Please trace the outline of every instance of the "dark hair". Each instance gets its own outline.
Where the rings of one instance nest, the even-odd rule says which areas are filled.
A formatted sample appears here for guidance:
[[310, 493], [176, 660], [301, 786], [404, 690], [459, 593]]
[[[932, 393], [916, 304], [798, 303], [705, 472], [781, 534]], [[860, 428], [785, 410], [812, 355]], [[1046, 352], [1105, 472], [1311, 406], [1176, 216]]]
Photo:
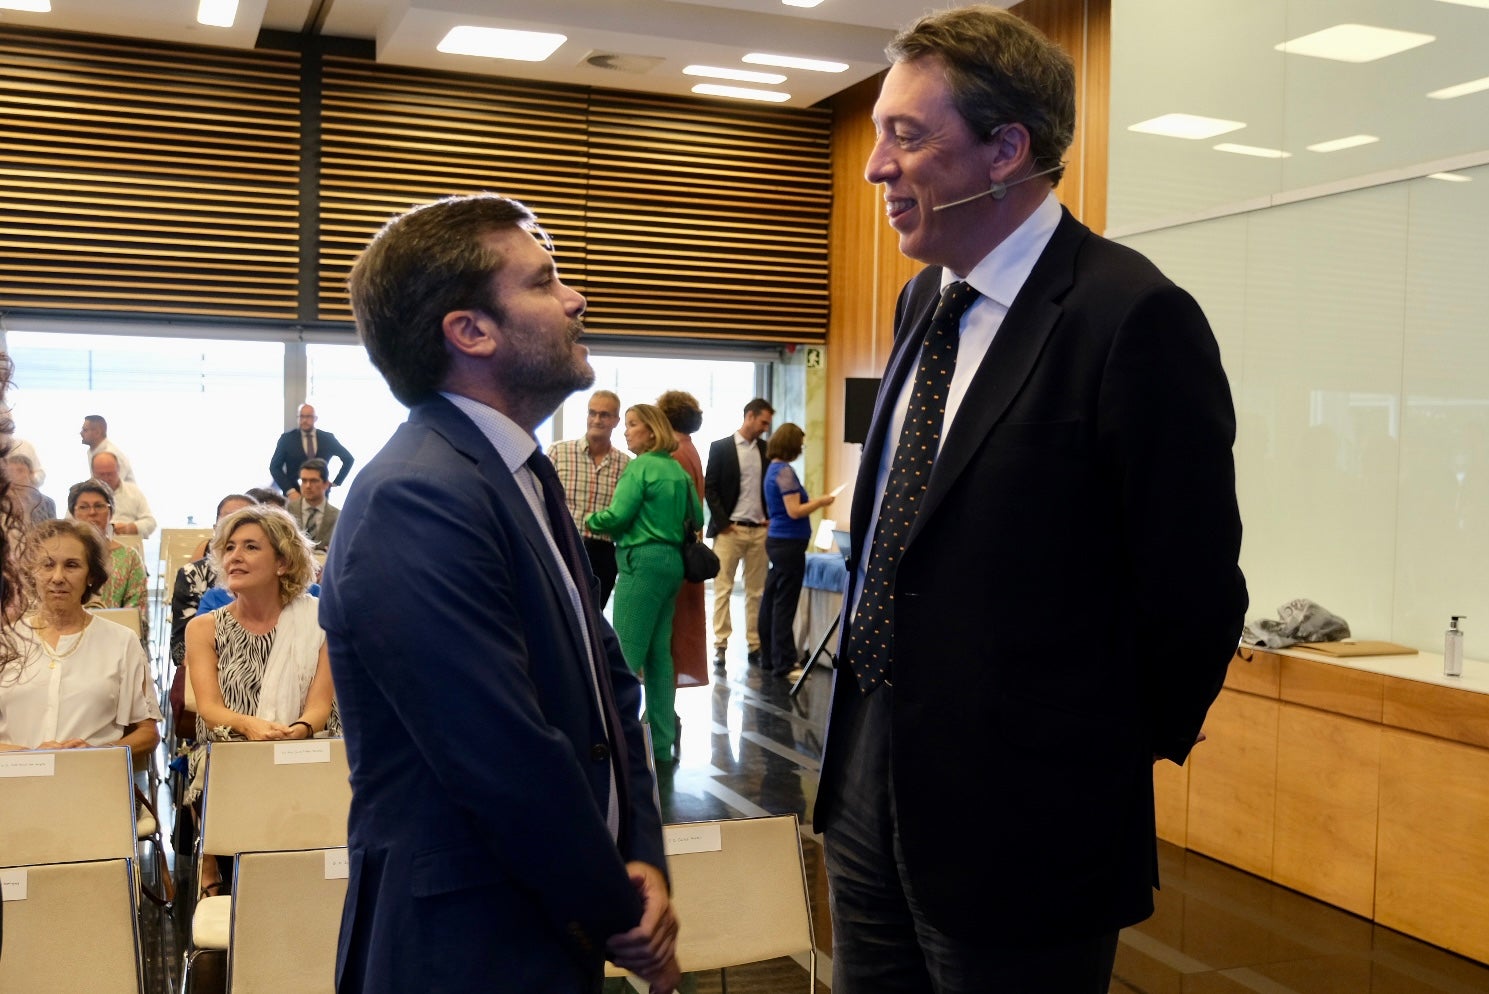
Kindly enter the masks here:
[[775, 410], [771, 404], [765, 398], [757, 397], [752, 400], [744, 407], [743, 412], [746, 417], [752, 414], [758, 415], [762, 413], [767, 413], [774, 414]]
[[95, 493], [104, 498], [108, 504], [111, 517], [115, 508], [115, 500], [113, 490], [104, 482], [96, 478], [92, 478], [75, 484], [69, 488], [67, 500], [67, 510], [69, 515], [74, 515], [76, 504], [83, 493]]
[[[1075, 123], [1075, 80], [1073, 63], [1068, 55], [1025, 20], [1010, 11], [982, 4], [941, 11], [924, 17], [893, 39], [885, 52], [895, 64], [929, 58], [940, 62], [956, 108], [974, 133], [985, 141], [999, 125], [1019, 123], [1030, 133], [1032, 161], [1036, 169], [1057, 168], [1073, 139]], [[1050, 174], [1055, 185], [1063, 175], [1063, 166]]]
[[314, 457], [303, 462], [300, 467], [301, 475], [306, 470], [311, 470], [316, 471], [320, 474], [322, 481], [329, 482], [328, 464], [325, 459], [318, 457]]
[[95, 425], [103, 430], [106, 436], [107, 428], [107, 421], [102, 415], [94, 414], [84, 415], [84, 421]]
[[[0, 674], [21, 655], [13, 624], [23, 610], [26, 594], [21, 574], [14, 557], [24, 539], [27, 519], [16, 511], [12, 504], [12, 488], [7, 475], [0, 472]], [[9, 452], [14, 425], [4, 401], [4, 395], [9, 385], [13, 366], [8, 354], [0, 351], [0, 451]]]
[[702, 414], [700, 404], [692, 394], [677, 390], [670, 390], [657, 397], [656, 405], [663, 413], [674, 431], [690, 435], [702, 426]]
[[284, 508], [288, 505], [283, 495], [272, 489], [255, 487], [246, 491], [246, 495], [256, 503], [270, 505]]
[[242, 501], [248, 504], [262, 503], [251, 495], [234, 493], [226, 496], [220, 500], [216, 508], [216, 514], [214, 521], [221, 518], [223, 514], [223, 509], [229, 502], [238, 501]]
[[449, 197], [418, 207], [388, 222], [361, 254], [348, 277], [348, 287], [359, 335], [371, 359], [399, 401], [409, 406], [435, 393], [446, 380], [452, 362], [444, 338], [443, 319], [452, 311], [479, 307], [499, 320], [504, 317], [498, 300], [492, 299], [492, 278], [504, 261], [483, 242], [486, 234], [513, 228], [528, 229], [547, 244], [547, 235], [538, 227], [534, 214], [518, 201], [488, 193], [471, 196]]
[[67, 519], [50, 519], [39, 524], [29, 537], [28, 562], [28, 577], [32, 594], [39, 602], [40, 592], [37, 587], [35, 573], [41, 562], [43, 543], [59, 537], [73, 537], [82, 543], [88, 567], [88, 575], [81, 603], [87, 603], [110, 579], [107, 541], [90, 525]]
[[766, 452], [768, 458], [774, 460], [778, 459], [791, 462], [800, 456], [803, 448], [804, 432], [798, 425], [788, 422], [773, 429]]

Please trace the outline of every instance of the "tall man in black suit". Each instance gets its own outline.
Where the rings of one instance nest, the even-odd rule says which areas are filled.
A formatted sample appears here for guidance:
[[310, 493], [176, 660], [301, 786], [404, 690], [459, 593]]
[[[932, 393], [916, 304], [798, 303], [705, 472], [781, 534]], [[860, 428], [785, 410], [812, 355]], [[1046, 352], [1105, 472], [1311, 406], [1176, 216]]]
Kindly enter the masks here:
[[1011, 12], [980, 6], [932, 14], [898, 37], [873, 116], [877, 137], [865, 174], [882, 187], [887, 216], [905, 255], [929, 265], [900, 294], [893, 345], [858, 472], [851, 521], [853, 555], [815, 821], [823, 832], [833, 907], [835, 991], [1105, 994], [1120, 929], [1151, 914], [1156, 865], [1151, 763], [1186, 759], [1235, 649], [1246, 604], [1232, 454], [1234, 412], [1215, 340], [1197, 303], [1138, 254], [1096, 236], [1061, 208], [1052, 191], [1074, 128], [1074, 72], [1068, 57]]
[[301, 467], [310, 459], [319, 458], [328, 463], [333, 457], [340, 460], [339, 470], [331, 486], [341, 486], [354, 462], [354, 456], [330, 433], [316, 428], [317, 416], [314, 407], [306, 403], [298, 410], [298, 428], [283, 433], [278, 440], [270, 466], [274, 481], [287, 498], [294, 499], [299, 498], [298, 475]]
[[705, 533], [714, 539], [714, 549], [720, 560], [720, 570], [714, 581], [714, 618], [715, 671], [725, 671], [727, 643], [732, 632], [731, 601], [738, 565], [744, 563], [747, 660], [751, 667], [760, 664], [760, 642], [757, 617], [769, 565], [765, 545], [768, 517], [763, 490], [764, 474], [768, 461], [763, 435], [769, 432], [775, 409], [763, 398], [754, 398], [744, 408], [742, 425], [735, 433], [711, 443], [705, 474], [705, 495], [710, 517]]

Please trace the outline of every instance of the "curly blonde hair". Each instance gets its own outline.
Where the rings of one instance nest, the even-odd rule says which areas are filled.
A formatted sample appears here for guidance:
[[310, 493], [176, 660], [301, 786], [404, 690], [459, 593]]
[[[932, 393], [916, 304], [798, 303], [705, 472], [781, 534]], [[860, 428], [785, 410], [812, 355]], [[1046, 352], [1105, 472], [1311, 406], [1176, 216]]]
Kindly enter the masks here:
[[280, 604], [285, 606], [305, 592], [314, 579], [316, 570], [313, 544], [286, 510], [270, 505], [256, 504], [233, 512], [217, 524], [209, 547], [213, 568], [220, 575], [224, 575], [223, 562], [226, 544], [236, 530], [246, 524], [258, 524], [264, 532], [276, 556], [284, 562], [286, 570], [279, 578]]

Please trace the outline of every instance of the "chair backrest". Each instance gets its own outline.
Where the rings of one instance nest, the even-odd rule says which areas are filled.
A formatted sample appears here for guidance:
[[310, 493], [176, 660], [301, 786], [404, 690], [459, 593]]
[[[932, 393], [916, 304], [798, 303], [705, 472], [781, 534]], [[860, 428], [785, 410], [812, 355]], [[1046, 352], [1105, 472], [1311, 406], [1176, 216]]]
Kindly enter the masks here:
[[133, 632], [137, 638], [142, 637], [142, 627], [139, 609], [134, 607], [120, 607], [118, 608], [89, 608], [90, 613], [97, 617], [122, 626]]
[[202, 853], [232, 855], [247, 852], [345, 847], [351, 791], [344, 742], [339, 739], [314, 739], [283, 742], [213, 742], [209, 747], [202, 825]]
[[136, 836], [130, 751], [125, 747], [0, 752], [0, 867], [130, 858], [134, 856]]
[[345, 848], [303, 851], [242, 853], [236, 859], [228, 967], [228, 994], [274, 994], [290, 990], [300, 994], [333, 994], [335, 964], [340, 924], [347, 885], [347, 858]]
[[794, 815], [670, 825], [665, 828], [673, 903], [683, 927], [679, 933], [677, 955], [683, 971], [711, 970], [801, 953], [813, 955], [814, 943], [803, 858], [797, 820]]
[[164, 584], [168, 587], [175, 582], [176, 575], [180, 568], [190, 562], [192, 555], [200, 544], [211, 537], [213, 529], [209, 527], [161, 528], [159, 559]]
[[132, 548], [139, 556], [142, 564], [144, 564], [144, 540], [139, 534], [117, 534], [112, 537], [120, 544]]
[[0, 886], [5, 890], [3, 955], [0, 959], [0, 992], [86, 991], [90, 994], [142, 994], [143, 984], [130, 861], [114, 860], [29, 866], [0, 870]]

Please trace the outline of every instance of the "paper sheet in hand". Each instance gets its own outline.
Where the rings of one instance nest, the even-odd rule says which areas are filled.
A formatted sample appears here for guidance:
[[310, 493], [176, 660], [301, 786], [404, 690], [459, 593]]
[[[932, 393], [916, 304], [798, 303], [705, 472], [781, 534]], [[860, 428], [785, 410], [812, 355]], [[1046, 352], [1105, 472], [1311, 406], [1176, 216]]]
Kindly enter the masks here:
[[834, 547], [834, 531], [836, 527], [836, 522], [825, 518], [821, 523], [814, 539], [814, 545], [817, 550], [823, 552], [830, 552]]
[[846, 487], [846, 483], [843, 483], [834, 488], [829, 492], [828, 496], [835, 497], [841, 494]]

